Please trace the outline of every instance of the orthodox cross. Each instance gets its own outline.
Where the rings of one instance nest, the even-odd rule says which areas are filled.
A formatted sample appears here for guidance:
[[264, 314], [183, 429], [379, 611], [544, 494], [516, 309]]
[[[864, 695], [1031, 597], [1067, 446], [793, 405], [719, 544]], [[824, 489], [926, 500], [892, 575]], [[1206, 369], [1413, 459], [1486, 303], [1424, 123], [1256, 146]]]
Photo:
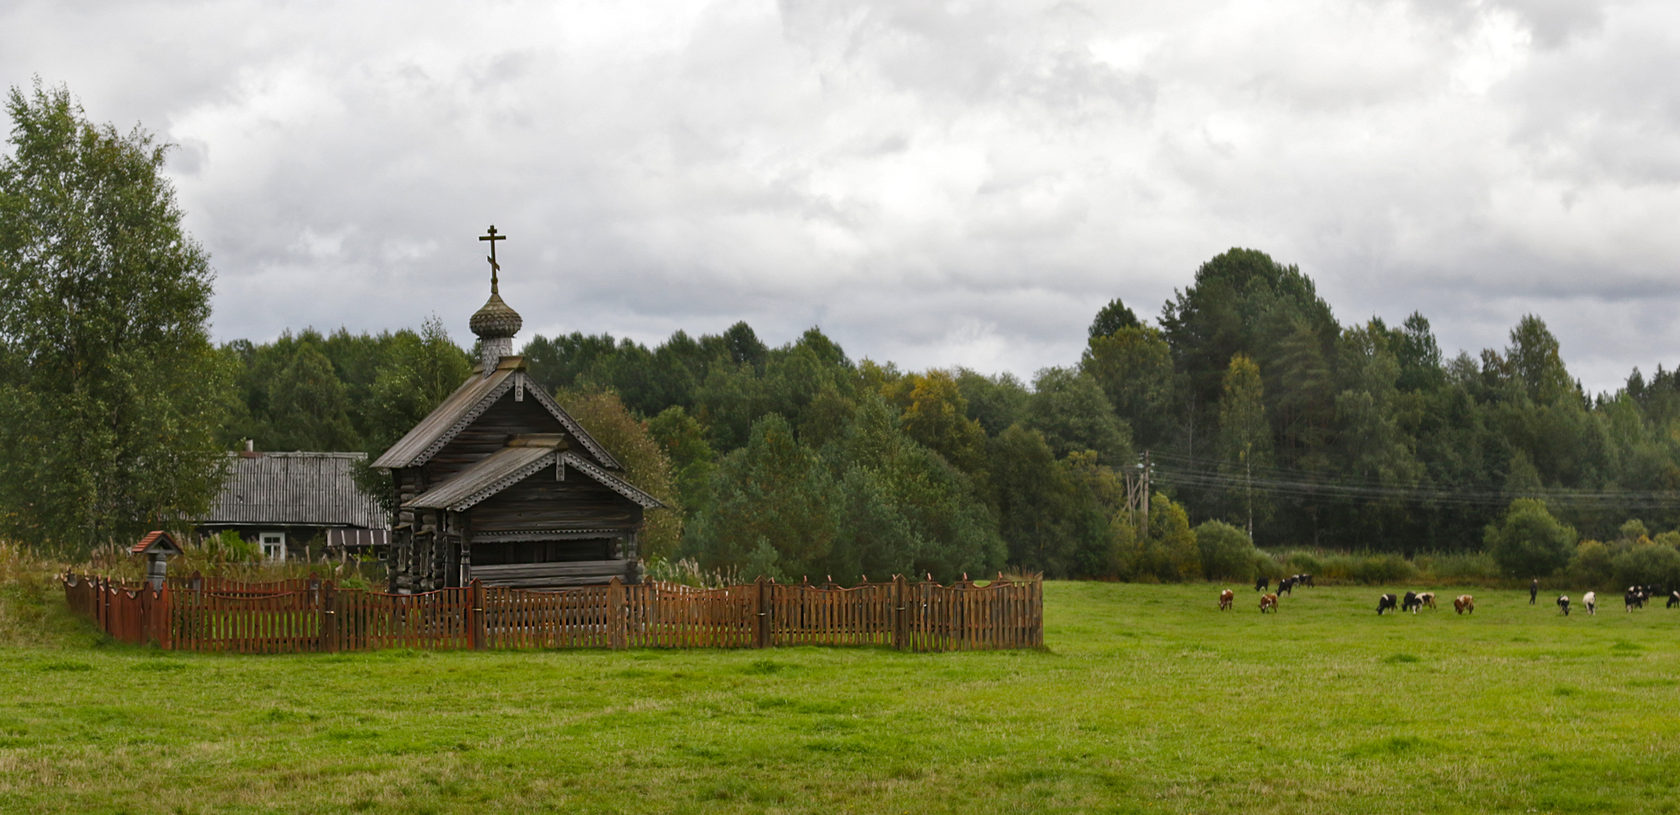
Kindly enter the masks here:
[[479, 236], [478, 240], [490, 242], [490, 254], [487, 258], [492, 268], [492, 293], [497, 293], [499, 265], [496, 259], [495, 242], [508, 239], [505, 235], [498, 235], [495, 227], [490, 225], [486, 236]]

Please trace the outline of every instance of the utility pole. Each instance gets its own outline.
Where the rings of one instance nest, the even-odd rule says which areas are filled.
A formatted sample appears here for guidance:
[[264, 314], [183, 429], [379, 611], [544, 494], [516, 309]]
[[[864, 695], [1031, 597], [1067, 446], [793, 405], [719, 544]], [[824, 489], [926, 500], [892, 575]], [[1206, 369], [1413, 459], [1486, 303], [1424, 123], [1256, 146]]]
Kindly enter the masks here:
[[1152, 466], [1150, 458], [1150, 451], [1146, 449], [1143, 456], [1142, 475], [1141, 479], [1143, 488], [1142, 503], [1142, 512], [1143, 522], [1142, 529], [1144, 538], [1148, 539], [1149, 531], [1149, 510], [1151, 490], [1150, 479], [1151, 481]]
[[1143, 537], [1147, 538], [1149, 525], [1150, 481], [1152, 468], [1149, 451], [1146, 450], [1140, 458], [1136, 474], [1128, 473], [1126, 477], [1127, 505], [1134, 518], [1141, 516]]

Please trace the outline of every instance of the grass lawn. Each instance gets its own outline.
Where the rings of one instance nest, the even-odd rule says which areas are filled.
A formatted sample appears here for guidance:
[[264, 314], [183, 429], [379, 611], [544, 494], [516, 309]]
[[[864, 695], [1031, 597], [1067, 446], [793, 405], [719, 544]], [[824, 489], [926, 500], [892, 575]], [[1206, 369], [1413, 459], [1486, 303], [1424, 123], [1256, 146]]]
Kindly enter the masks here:
[[1680, 805], [1680, 609], [1624, 612], [1617, 596], [1595, 617], [1527, 604], [1527, 592], [1478, 590], [1475, 614], [1456, 617], [1446, 599], [1462, 590], [1438, 587], [1444, 609], [1377, 617], [1375, 587], [1312, 587], [1283, 598], [1281, 614], [1261, 616], [1254, 591], [1237, 586], [1238, 610], [1215, 611], [1217, 587], [1047, 583], [1045, 650], [914, 655], [878, 649], [579, 652], [424, 652], [254, 657], [178, 654], [106, 644], [59, 621], [50, 645], [0, 647], [0, 812], [454, 811], [891, 812], [1675, 812]]

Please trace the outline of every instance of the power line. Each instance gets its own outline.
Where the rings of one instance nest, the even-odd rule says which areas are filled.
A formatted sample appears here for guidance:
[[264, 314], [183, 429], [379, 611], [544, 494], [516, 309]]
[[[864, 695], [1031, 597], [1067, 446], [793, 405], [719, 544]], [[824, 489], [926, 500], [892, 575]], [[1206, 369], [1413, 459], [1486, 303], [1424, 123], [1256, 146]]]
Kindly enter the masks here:
[[1222, 469], [1218, 462], [1160, 453], [1155, 455], [1155, 477], [1161, 482], [1177, 486], [1230, 490], [1247, 489], [1282, 498], [1341, 498], [1409, 504], [1502, 507], [1519, 497], [1539, 498], [1551, 505], [1581, 508], [1666, 509], [1680, 508], [1680, 493], [1672, 491], [1596, 490], [1566, 488], [1544, 488], [1524, 491], [1492, 490], [1418, 480], [1404, 485], [1358, 476], [1344, 478], [1339, 475], [1274, 467], [1258, 468], [1259, 476], [1248, 477]]

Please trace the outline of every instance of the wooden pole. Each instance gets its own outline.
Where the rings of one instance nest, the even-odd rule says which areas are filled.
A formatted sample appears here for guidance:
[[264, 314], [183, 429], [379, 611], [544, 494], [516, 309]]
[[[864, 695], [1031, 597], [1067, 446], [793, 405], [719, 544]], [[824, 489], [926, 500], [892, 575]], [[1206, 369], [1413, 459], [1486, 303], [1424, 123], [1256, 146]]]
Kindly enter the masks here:
[[890, 600], [892, 611], [892, 645], [897, 650], [904, 650], [908, 644], [908, 621], [907, 606], [908, 600], [907, 579], [901, 574], [895, 574], [891, 586], [892, 595]]
[[319, 590], [320, 622], [319, 640], [316, 651], [332, 653], [339, 651], [339, 630], [335, 586], [330, 580], [321, 584]]
[[470, 584], [471, 592], [470, 597], [468, 625], [471, 637], [472, 646], [473, 650], [484, 650], [487, 646], [487, 622], [485, 618], [485, 597], [484, 588], [481, 580], [474, 578]]
[[754, 647], [759, 648], [765, 648], [770, 647], [771, 631], [772, 587], [766, 576], [760, 575], [755, 582], [757, 591], [755, 596], [756, 604]]
[[607, 594], [609, 621], [608, 627], [609, 647], [614, 650], [622, 650], [627, 647], [628, 633], [628, 626], [625, 591], [622, 579], [615, 575], [610, 581]]

